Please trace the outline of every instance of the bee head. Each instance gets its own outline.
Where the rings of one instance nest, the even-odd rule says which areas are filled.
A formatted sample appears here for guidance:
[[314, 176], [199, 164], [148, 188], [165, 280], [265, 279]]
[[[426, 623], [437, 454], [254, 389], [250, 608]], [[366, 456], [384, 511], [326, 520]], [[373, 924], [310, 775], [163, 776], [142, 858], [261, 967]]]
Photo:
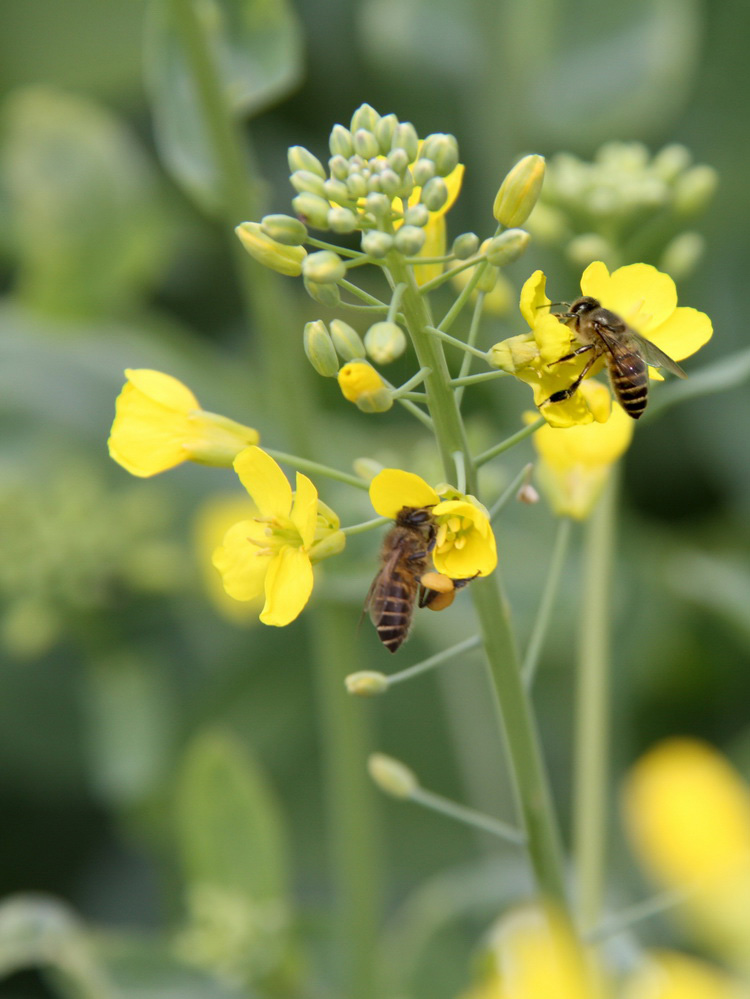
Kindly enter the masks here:
[[587, 314], [601, 307], [600, 302], [594, 298], [589, 296], [585, 296], [578, 299], [570, 305], [569, 312], [565, 314], [568, 318], [576, 318]]
[[399, 512], [396, 521], [397, 525], [408, 527], [419, 527], [430, 522], [432, 518], [431, 510], [429, 508], [411, 507], [405, 506]]

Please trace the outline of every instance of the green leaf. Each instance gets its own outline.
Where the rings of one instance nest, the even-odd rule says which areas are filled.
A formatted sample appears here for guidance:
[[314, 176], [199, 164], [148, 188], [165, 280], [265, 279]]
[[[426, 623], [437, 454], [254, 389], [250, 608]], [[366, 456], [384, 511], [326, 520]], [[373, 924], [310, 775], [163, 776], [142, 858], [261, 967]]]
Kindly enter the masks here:
[[135, 139], [114, 116], [92, 102], [38, 85], [15, 92], [5, 103], [2, 116], [3, 147], [0, 162], [9, 229], [9, 252], [18, 258], [18, 291], [24, 301], [37, 309], [65, 318], [118, 313], [140, 294], [152, 277], [161, 254], [163, 237], [152, 170]]
[[189, 883], [222, 889], [234, 896], [242, 896], [254, 905], [287, 898], [287, 877], [282, 823], [277, 804], [265, 777], [248, 753], [233, 736], [215, 729], [199, 735], [188, 748], [178, 786], [178, 837], [186, 878]]
[[255, 115], [277, 102], [298, 85], [302, 69], [301, 32], [292, 5], [283, 0], [153, 0], [147, 25], [146, 54], [147, 78], [151, 92], [157, 144], [164, 162], [175, 178], [205, 209], [214, 210], [221, 202], [219, 165], [196, 75], [195, 51], [188, 52], [179, 5], [193, 4], [211, 64], [208, 71], [218, 73], [223, 97], [230, 114], [236, 117]]

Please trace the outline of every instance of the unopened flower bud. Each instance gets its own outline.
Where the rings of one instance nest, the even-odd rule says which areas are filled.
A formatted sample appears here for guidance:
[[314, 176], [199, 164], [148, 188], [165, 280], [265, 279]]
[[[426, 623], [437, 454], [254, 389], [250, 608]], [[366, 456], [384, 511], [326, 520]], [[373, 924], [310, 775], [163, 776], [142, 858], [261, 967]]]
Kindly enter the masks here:
[[355, 201], [366, 196], [368, 192], [367, 180], [359, 173], [351, 173], [345, 183], [350, 195], [351, 199]]
[[692, 158], [689, 150], [683, 144], [675, 143], [664, 147], [655, 155], [652, 161], [652, 168], [662, 180], [671, 183], [684, 171], [690, 166]]
[[408, 158], [409, 163], [413, 162], [416, 158], [418, 153], [419, 141], [417, 132], [413, 125], [409, 122], [402, 122], [394, 130], [392, 141], [392, 149], [400, 148], [404, 150]]
[[311, 253], [306, 257], [303, 266], [303, 274], [308, 280], [319, 284], [336, 283], [344, 278], [346, 274], [346, 267], [341, 258], [333, 251], [324, 250]]
[[307, 192], [325, 197], [324, 179], [311, 171], [299, 170], [291, 174], [290, 181], [292, 185], [298, 193]]
[[379, 695], [387, 691], [388, 687], [388, 679], [386, 675], [382, 673], [374, 671], [360, 671], [351, 674], [345, 677], [345, 685], [347, 692], [353, 695], [368, 697]]
[[379, 259], [385, 256], [393, 248], [393, 237], [389, 234], [379, 231], [371, 230], [363, 234], [361, 242], [361, 247], [364, 253], [374, 258]]
[[307, 230], [304, 224], [300, 220], [285, 214], [265, 215], [261, 221], [261, 228], [263, 233], [270, 238], [285, 245], [298, 246], [305, 242], [307, 235]]
[[323, 196], [329, 201], [342, 205], [348, 205], [353, 201], [345, 182], [334, 178], [330, 178], [323, 183], [322, 192]]
[[347, 208], [337, 206], [330, 209], [328, 215], [328, 228], [334, 232], [343, 234], [353, 232], [358, 226], [358, 218], [354, 211]]
[[389, 168], [381, 171], [379, 175], [380, 190], [391, 199], [399, 194], [402, 184], [402, 178], [394, 171]]
[[513, 228], [505, 231], [491, 239], [485, 251], [487, 258], [491, 264], [498, 266], [505, 266], [517, 259], [525, 251], [530, 239], [528, 232], [519, 228]]
[[349, 175], [349, 163], [347, 159], [339, 155], [329, 158], [329, 171], [332, 179], [346, 181]]
[[404, 225], [396, 233], [394, 239], [394, 244], [397, 250], [407, 256], [413, 256], [419, 253], [425, 243], [426, 237], [425, 230], [416, 226]]
[[459, 155], [457, 140], [452, 134], [435, 133], [425, 139], [422, 149], [422, 156], [434, 162], [437, 175], [444, 177], [451, 173], [458, 163]]
[[347, 323], [339, 319], [333, 319], [330, 325], [330, 333], [333, 344], [340, 358], [345, 361], [364, 358], [366, 354], [364, 343], [356, 331]]
[[381, 194], [382, 193], [380, 174], [378, 173], [373, 173], [367, 180], [367, 187], [368, 193], [376, 193]]
[[366, 159], [375, 156], [379, 151], [379, 147], [376, 138], [370, 131], [360, 128], [352, 136], [355, 152]]
[[373, 192], [368, 194], [365, 200], [365, 207], [367, 211], [377, 218], [387, 216], [391, 211], [391, 200], [383, 193]]
[[584, 268], [594, 261], [599, 260], [606, 262], [612, 261], [614, 256], [613, 248], [603, 237], [596, 233], [583, 233], [571, 239], [565, 249], [566, 257], [577, 267]]
[[424, 187], [432, 178], [436, 176], [436, 171], [435, 164], [429, 159], [422, 157], [410, 168], [416, 186]]
[[348, 129], [339, 124], [335, 124], [331, 132], [329, 140], [329, 147], [330, 151], [333, 156], [341, 156], [347, 159], [353, 154], [353, 147], [351, 135]]
[[396, 115], [392, 113], [380, 118], [373, 130], [379, 146], [380, 154], [387, 155], [391, 148], [393, 134], [398, 124], [398, 119]]
[[690, 217], [701, 213], [712, 199], [718, 183], [718, 175], [715, 169], [706, 165], [699, 165], [689, 169], [676, 180], [674, 186], [674, 206], [675, 212], [681, 215]]
[[408, 154], [401, 148], [394, 148], [387, 154], [387, 161], [390, 168], [394, 170], [399, 176], [403, 176], [409, 164]]
[[406, 201], [411, 195], [415, 186], [414, 180], [410, 170], [408, 168], [404, 173], [398, 193], [398, 196]]
[[516, 227], [522, 225], [530, 214], [539, 197], [544, 177], [545, 161], [541, 155], [532, 154], [524, 157], [512, 168], [503, 181], [497, 194], [493, 207], [493, 214], [496, 220], [508, 228]]
[[432, 212], [440, 210], [448, 200], [449, 194], [447, 186], [444, 180], [440, 177], [433, 177], [422, 189], [420, 201]]
[[484, 269], [476, 284], [476, 290], [488, 294], [493, 291], [498, 279], [500, 273], [499, 268], [489, 263]]
[[386, 793], [400, 799], [409, 799], [419, 786], [416, 776], [411, 770], [402, 763], [391, 757], [381, 753], [372, 753], [369, 758], [367, 766], [370, 776], [379, 788]]
[[261, 224], [253, 222], [244, 222], [237, 226], [235, 230], [243, 246], [252, 257], [262, 264], [282, 274], [290, 276], [298, 276], [302, 271], [302, 265], [307, 255], [306, 250], [300, 246], [290, 246], [276, 241], [267, 236], [261, 229]]
[[520, 487], [516, 494], [517, 501], [529, 505], [533, 505], [539, 502], [539, 494], [531, 483], [526, 483]]
[[307, 224], [317, 229], [326, 229], [328, 212], [330, 205], [326, 198], [308, 191], [299, 194], [291, 200], [295, 213]]
[[338, 383], [345, 398], [349, 401], [355, 403], [363, 412], [385, 412], [393, 406], [392, 394], [377, 371], [367, 361], [351, 361], [344, 365], [338, 373]]
[[352, 134], [361, 129], [367, 130], [373, 132], [382, 118], [373, 107], [366, 103], [364, 103], [355, 111], [352, 117], [350, 126]]
[[303, 343], [305, 354], [317, 373], [324, 377], [332, 377], [338, 374], [338, 358], [331, 337], [322, 319], [305, 323], [303, 335]]
[[429, 212], [424, 204], [417, 204], [408, 208], [404, 214], [404, 224], [408, 226], [417, 226], [422, 227], [426, 226], [429, 220]]
[[317, 157], [304, 147], [299, 145], [290, 147], [288, 151], [288, 163], [290, 172], [303, 171], [312, 172], [322, 179], [325, 179], [326, 175], [325, 169]]
[[338, 286], [334, 283], [318, 283], [306, 277], [303, 280], [304, 286], [309, 295], [318, 303], [331, 308], [337, 307], [340, 303], [340, 292]]
[[695, 270], [703, 254], [706, 242], [698, 232], [688, 231], [677, 235], [667, 246], [664, 250], [659, 265], [659, 269], [669, 274], [676, 280], [682, 280], [690, 276]]
[[403, 331], [396, 323], [384, 321], [376, 323], [366, 331], [364, 339], [364, 343], [367, 353], [376, 363], [385, 364], [392, 362], [403, 354], [407, 345], [406, 337]]
[[459, 235], [454, 241], [452, 247], [452, 252], [455, 257], [460, 260], [464, 260], [468, 259], [476, 253], [479, 247], [479, 238], [474, 232], [469, 232]]

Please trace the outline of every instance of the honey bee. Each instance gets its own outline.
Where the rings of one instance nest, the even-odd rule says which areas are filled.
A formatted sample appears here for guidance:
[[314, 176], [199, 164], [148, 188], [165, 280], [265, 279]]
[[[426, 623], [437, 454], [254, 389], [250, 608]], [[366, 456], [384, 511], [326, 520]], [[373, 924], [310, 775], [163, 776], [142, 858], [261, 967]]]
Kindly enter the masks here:
[[563, 362], [591, 350], [592, 355], [571, 385], [552, 394], [544, 403], [555, 403], [565, 401], [573, 395], [590, 369], [600, 356], [605, 358], [613, 390], [621, 406], [630, 417], [638, 420], [646, 408], [648, 396], [648, 366], [661, 367], [681, 378], [687, 378], [686, 374], [677, 363], [652, 343], [627, 325], [621, 317], [602, 306], [597, 299], [585, 295], [568, 306], [569, 311], [558, 314], [560, 320], [575, 332], [582, 345], [554, 363]]
[[430, 553], [435, 541], [435, 527], [429, 508], [402, 507], [397, 516], [395, 524], [385, 537], [381, 551], [381, 567], [370, 588], [365, 604], [381, 641], [390, 652], [395, 653], [408, 636], [415, 604], [420, 593], [420, 579], [427, 569]]

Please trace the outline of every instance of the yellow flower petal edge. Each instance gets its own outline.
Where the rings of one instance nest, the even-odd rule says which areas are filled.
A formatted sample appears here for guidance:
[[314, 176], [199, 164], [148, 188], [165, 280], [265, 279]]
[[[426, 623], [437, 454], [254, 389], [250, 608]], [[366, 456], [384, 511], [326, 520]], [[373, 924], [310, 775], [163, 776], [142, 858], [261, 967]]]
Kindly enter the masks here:
[[435, 490], [416, 474], [396, 469], [383, 469], [372, 479], [369, 489], [371, 503], [378, 514], [395, 520], [401, 509], [406, 506], [416, 508], [431, 507], [438, 503], [440, 498]]
[[266, 577], [265, 584], [266, 601], [260, 616], [261, 622], [270, 626], [283, 627], [295, 620], [308, 601], [313, 589], [313, 571], [309, 557], [303, 550], [286, 545], [270, 563]]
[[276, 461], [259, 447], [252, 446], [242, 451], [234, 461], [234, 467], [241, 482], [257, 506], [262, 516], [272, 516], [280, 511], [284, 511], [284, 515], [288, 517], [292, 502], [292, 491], [290, 483]]

